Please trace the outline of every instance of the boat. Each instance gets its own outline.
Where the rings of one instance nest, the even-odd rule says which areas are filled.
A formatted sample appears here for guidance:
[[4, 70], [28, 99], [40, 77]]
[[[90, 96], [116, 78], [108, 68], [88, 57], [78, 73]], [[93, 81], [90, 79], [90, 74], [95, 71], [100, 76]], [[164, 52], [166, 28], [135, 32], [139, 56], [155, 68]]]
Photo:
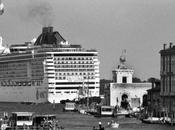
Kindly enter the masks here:
[[114, 115], [113, 116], [114, 112], [114, 107], [112, 106], [106, 106], [100, 105], [98, 106], [97, 107], [97, 112], [95, 113], [94, 114], [95, 117], [113, 117]]
[[125, 109], [119, 109], [119, 110], [114, 112], [114, 117], [123, 116], [129, 116], [130, 115], [130, 111]]
[[69, 111], [75, 111], [73, 112], [77, 111], [76, 107], [76, 103], [74, 102], [65, 102], [65, 105], [63, 109], [64, 112]]
[[153, 124], [160, 124], [164, 123], [164, 122], [163, 118], [155, 117], [149, 117], [145, 119], [140, 120], [144, 123]]
[[113, 120], [110, 122], [108, 122], [108, 127], [113, 128], [118, 128], [119, 127], [119, 123], [115, 122]]
[[35, 115], [33, 118], [33, 126], [37, 126], [38, 128], [38, 126], [43, 127], [48, 124], [53, 124], [54, 121], [56, 121], [56, 115], [50, 114], [45, 114], [41, 115]]
[[81, 45], [71, 44], [62, 37], [58, 32], [53, 30], [53, 27], [49, 26], [50, 27], [43, 27], [42, 31], [38, 38], [28, 42], [16, 44], [12, 44], [8, 47], [4, 47], [2, 41], [2, 37], [0, 37], [0, 102], [18, 102], [41, 103], [49, 102], [52, 103], [60, 103], [61, 100], [73, 100], [78, 98], [78, 93], [83, 83], [87, 85], [90, 93], [89, 97], [99, 96], [99, 65], [98, 52], [93, 49], [88, 50], [84, 49]]
[[32, 127], [33, 125], [33, 112], [12, 112], [12, 117], [11, 115], [10, 121], [12, 124], [12, 128], [18, 127], [19, 128], [23, 128], [24, 125], [28, 127]]
[[175, 123], [175, 119], [168, 117], [164, 117], [165, 124], [166, 123], [172, 125], [174, 125]]

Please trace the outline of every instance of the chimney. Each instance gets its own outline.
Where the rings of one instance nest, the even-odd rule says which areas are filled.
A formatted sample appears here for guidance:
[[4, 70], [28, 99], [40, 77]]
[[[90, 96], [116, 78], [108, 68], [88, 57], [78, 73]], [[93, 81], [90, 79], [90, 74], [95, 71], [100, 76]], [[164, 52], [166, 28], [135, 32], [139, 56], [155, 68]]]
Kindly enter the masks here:
[[47, 27], [43, 27], [42, 32], [43, 33], [52, 33], [53, 31], [53, 27], [51, 26]]
[[166, 47], [166, 44], [163, 44], [163, 48], [165, 51]]
[[169, 48], [172, 48], [172, 44], [174, 43], [170, 42], [169, 44]]

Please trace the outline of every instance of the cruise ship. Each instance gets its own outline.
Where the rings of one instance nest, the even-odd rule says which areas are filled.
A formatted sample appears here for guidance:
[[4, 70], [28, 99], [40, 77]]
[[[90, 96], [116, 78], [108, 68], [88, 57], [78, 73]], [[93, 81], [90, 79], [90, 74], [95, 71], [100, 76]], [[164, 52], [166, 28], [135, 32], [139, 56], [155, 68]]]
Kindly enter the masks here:
[[87, 50], [83, 48], [79, 45], [69, 44], [57, 31], [53, 31], [53, 27], [43, 27], [42, 32], [34, 42], [27, 42], [23, 44], [15, 44], [11, 45], [8, 49], [2, 46], [2, 39], [0, 42], [0, 92], [0, 102], [27, 102], [40, 103], [45, 102], [58, 103], [62, 100], [76, 100], [80, 98], [85, 97], [99, 96], [99, 65], [98, 52], [95, 50]]

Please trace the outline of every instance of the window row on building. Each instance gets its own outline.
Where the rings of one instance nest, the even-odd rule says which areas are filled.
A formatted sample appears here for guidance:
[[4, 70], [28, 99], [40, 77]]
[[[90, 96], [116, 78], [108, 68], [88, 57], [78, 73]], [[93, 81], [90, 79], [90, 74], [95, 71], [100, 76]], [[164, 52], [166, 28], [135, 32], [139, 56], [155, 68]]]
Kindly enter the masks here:
[[92, 61], [54, 61], [54, 64], [94, 64], [94, 62]]
[[[74, 71], [72, 72], [79, 71], [89, 71], [90, 73], [90, 71], [94, 72], [95, 69], [82, 69], [78, 68], [74, 69], [71, 68], [67, 69], [60, 69], [62, 68], [58, 69], [56, 67], [55, 72], [70, 72]], [[46, 69], [46, 71], [51, 71], [55, 69], [50, 70], [52, 69]]]
[[92, 60], [94, 58], [92, 57], [76, 57], [78, 56], [74, 57], [68, 57], [70, 56], [66, 57], [60, 57], [62, 56], [58, 57], [54, 57], [54, 60]]
[[[68, 78], [64, 76], [56, 76], [55, 79], [58, 80], [67, 80]], [[94, 79], [99, 77], [93, 76], [88, 76], [90, 77], [84, 76], [83, 79]]]
[[68, 65], [55, 65], [55, 68], [91, 68], [95, 66], [93, 65], [72, 65], [66, 64]]

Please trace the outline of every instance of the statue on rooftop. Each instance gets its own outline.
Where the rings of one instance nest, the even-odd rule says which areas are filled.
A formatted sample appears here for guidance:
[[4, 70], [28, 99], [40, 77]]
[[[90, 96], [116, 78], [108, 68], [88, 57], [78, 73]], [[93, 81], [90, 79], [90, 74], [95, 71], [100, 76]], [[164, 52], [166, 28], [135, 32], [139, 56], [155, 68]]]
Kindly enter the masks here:
[[126, 68], [125, 61], [126, 63], [126, 50], [125, 48], [122, 52], [122, 55], [120, 57], [120, 66], [119, 64], [118, 68]]

